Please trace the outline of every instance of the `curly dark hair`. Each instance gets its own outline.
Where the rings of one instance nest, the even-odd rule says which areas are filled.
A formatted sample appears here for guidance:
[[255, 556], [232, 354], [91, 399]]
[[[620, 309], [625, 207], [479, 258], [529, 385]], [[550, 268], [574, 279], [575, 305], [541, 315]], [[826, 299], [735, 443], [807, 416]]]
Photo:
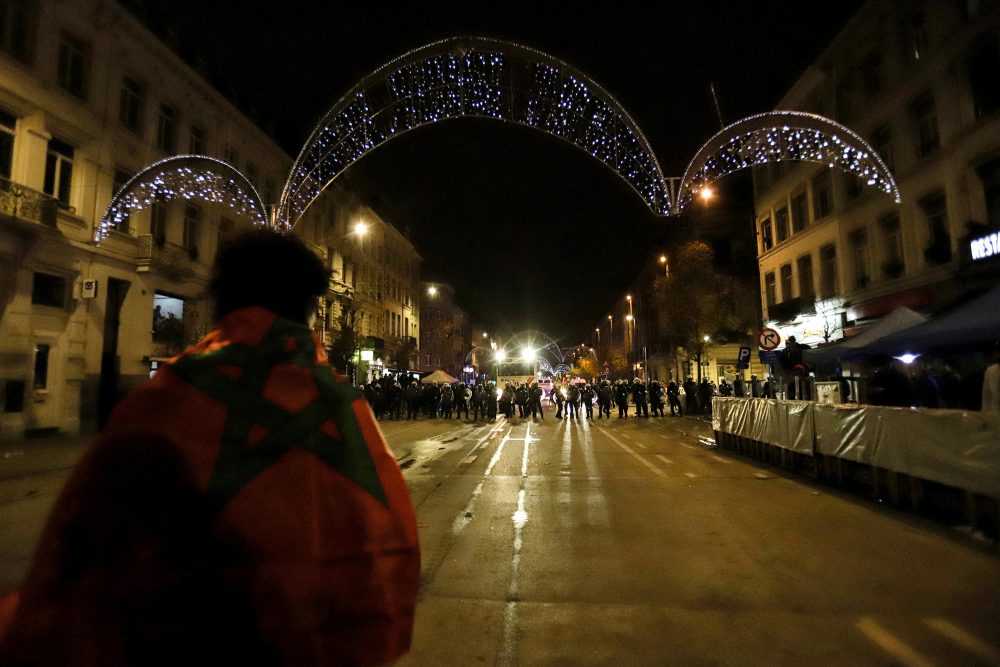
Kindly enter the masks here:
[[297, 237], [281, 234], [269, 228], [258, 228], [237, 235], [223, 243], [215, 259], [210, 286], [210, 290], [215, 300], [215, 312], [218, 319], [235, 310], [250, 306], [260, 306], [284, 318], [303, 323], [307, 322], [315, 307], [317, 298], [326, 292], [328, 287], [330, 272], [318, 257]]

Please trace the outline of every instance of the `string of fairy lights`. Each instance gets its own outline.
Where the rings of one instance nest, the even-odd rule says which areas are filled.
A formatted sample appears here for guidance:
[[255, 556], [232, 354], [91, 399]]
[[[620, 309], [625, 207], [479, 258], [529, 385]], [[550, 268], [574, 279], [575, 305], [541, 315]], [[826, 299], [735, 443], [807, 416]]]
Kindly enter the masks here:
[[165, 203], [175, 199], [194, 200], [227, 206], [239, 215], [246, 216], [259, 225], [267, 225], [265, 209], [255, 188], [238, 170], [223, 161], [200, 155], [182, 155], [164, 159], [151, 165], [133, 177], [113, 198], [102, 218], [95, 233], [95, 240], [99, 242], [107, 237], [113, 229], [120, 228], [130, 215], [159, 203]]
[[421, 49], [394, 61], [391, 69], [369, 77], [326, 115], [300, 154], [284, 191], [278, 215], [287, 226], [293, 225], [307, 207], [338, 174], [375, 147], [410, 130], [449, 118], [468, 117], [492, 118], [535, 128], [570, 142], [607, 165], [632, 186], [657, 214], [668, 215], [671, 204], [660, 169], [647, 141], [619, 104], [585, 76], [552, 58], [518, 45], [464, 38], [433, 45], [444, 52], [431, 52]]
[[775, 111], [749, 117], [731, 125], [708, 141], [694, 158], [686, 171], [677, 194], [677, 210], [682, 209], [700, 190], [723, 177], [741, 169], [781, 161], [806, 161], [840, 168], [858, 177], [866, 186], [882, 191], [900, 201], [899, 191], [889, 169], [875, 151], [860, 137], [848, 128], [829, 119], [809, 113], [792, 111]]
[[893, 183], [880, 172], [876, 163], [868, 152], [846, 144], [838, 136], [829, 136], [815, 130], [794, 129], [785, 127], [749, 132], [734, 138], [727, 145], [706, 161], [704, 165], [694, 176], [678, 198], [681, 206], [685, 205], [704, 187], [737, 170], [778, 161], [809, 161], [840, 168], [859, 177], [866, 184], [893, 196]]
[[809, 161], [843, 169], [859, 177], [865, 184], [900, 199], [898, 189], [886, 165], [859, 135], [829, 119], [804, 112], [777, 111], [758, 114], [732, 124], [711, 138], [690, 162], [672, 201], [670, 189], [648, 141], [617, 101], [588, 78], [548, 55], [516, 44], [477, 38], [457, 38], [432, 44], [395, 59], [366, 78], [330, 110], [314, 130], [294, 164], [284, 187], [274, 220], [269, 221], [259, 195], [248, 179], [233, 166], [209, 156], [178, 156], [159, 161], [133, 177], [112, 200], [94, 235], [98, 242], [135, 212], [177, 198], [223, 204], [258, 223], [290, 230], [312, 201], [346, 168], [383, 143], [412, 129], [453, 118], [468, 117], [490, 118], [531, 127], [570, 142], [604, 163], [628, 183], [657, 215], [677, 215], [702, 188], [737, 170], [778, 161]]

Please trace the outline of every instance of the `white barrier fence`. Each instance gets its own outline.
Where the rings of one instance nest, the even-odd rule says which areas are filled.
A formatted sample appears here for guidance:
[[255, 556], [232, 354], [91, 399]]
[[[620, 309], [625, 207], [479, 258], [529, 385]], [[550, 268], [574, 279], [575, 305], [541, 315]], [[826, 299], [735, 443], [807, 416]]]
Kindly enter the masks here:
[[817, 454], [871, 466], [954, 487], [970, 492], [1000, 498], [1000, 414], [954, 410], [911, 409], [873, 406], [830, 405], [801, 401], [715, 397], [712, 404], [713, 429], [718, 432], [773, 446], [808, 456]]

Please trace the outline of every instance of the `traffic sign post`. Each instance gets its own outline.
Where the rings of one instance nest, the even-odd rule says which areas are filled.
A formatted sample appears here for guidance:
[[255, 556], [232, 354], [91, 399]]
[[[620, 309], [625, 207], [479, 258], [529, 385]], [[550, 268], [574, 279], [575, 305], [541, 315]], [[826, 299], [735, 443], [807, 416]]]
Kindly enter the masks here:
[[781, 341], [781, 336], [777, 331], [771, 328], [763, 328], [758, 335], [758, 345], [762, 350], [769, 351], [776, 349]]

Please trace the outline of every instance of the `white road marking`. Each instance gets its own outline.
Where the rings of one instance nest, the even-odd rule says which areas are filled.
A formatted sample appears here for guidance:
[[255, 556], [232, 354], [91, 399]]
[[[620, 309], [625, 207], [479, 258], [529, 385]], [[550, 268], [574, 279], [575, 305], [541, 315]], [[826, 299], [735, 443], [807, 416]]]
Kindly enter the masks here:
[[944, 619], [938, 618], [929, 618], [924, 620], [925, 625], [952, 641], [964, 649], [993, 664], [1000, 664], [1000, 652], [956, 625]]
[[647, 449], [647, 446], [639, 442], [634, 443], [639, 447], [643, 449]]
[[664, 472], [647, 461], [634, 451], [609, 433], [603, 428], [599, 429], [611, 440], [658, 476], [663, 477], [667, 477]]
[[917, 667], [931, 667], [933, 663], [882, 627], [873, 619], [869, 617], [863, 617], [856, 623], [856, 627], [868, 638], [886, 652], [893, 656], [901, 664]]
[[657, 454], [655, 456], [666, 464], [673, 464], [672, 460], [667, 458], [662, 455]]
[[758, 478], [759, 479], [767, 479], [771, 478], [767, 475], [762, 473], [754, 473], [754, 477]]
[[694, 473], [689, 472], [685, 472], [684, 475], [690, 478], [697, 478], [697, 475]]
[[457, 535], [469, 524], [474, 513], [474, 509], [482, 492], [484, 483], [487, 477], [489, 477], [493, 468], [499, 460], [501, 456], [506, 444], [510, 439], [510, 433], [512, 429], [508, 429], [506, 434], [501, 440], [497, 449], [481, 479], [474, 490], [467, 504], [460, 513], [454, 520], [452, 526], [452, 534]]
[[697, 449], [695, 446], [687, 444], [687, 443], [680, 442], [679, 444], [684, 447], [690, 449]]
[[722, 457], [720, 457], [716, 455], [711, 455], [711, 458], [722, 463], [729, 464], [731, 463], [731, 461]]

